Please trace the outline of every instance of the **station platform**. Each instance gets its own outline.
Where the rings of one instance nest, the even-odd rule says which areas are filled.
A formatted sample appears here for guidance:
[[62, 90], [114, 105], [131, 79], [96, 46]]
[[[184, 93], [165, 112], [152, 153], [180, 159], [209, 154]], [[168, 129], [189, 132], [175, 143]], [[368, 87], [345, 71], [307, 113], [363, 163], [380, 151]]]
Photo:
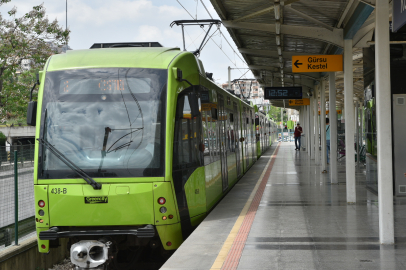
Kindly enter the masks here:
[[406, 199], [394, 199], [396, 245], [383, 245], [379, 244], [378, 213], [378, 196], [365, 188], [365, 169], [358, 168], [356, 173], [357, 185], [357, 203], [352, 205], [346, 203], [345, 160], [338, 164], [339, 180], [338, 185], [331, 185], [329, 174], [322, 174], [321, 169], [304, 151], [294, 151], [294, 143], [284, 142], [273, 146], [263, 155], [162, 267], [162, 270], [184, 269], [193, 270], [236, 269], [321, 269], [325, 270], [332, 269], [406, 269]]

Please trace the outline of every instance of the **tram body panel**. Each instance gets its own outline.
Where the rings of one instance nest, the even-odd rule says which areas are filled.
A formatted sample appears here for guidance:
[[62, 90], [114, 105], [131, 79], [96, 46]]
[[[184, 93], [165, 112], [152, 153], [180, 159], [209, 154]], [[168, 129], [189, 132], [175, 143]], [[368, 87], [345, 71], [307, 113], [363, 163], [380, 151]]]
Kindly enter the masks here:
[[[71, 171], [37, 142], [35, 146], [34, 181], [35, 188], [37, 233], [48, 231], [52, 227], [94, 230], [107, 226], [120, 230], [126, 226], [140, 227], [152, 224], [165, 250], [175, 250], [193, 229], [256, 161], [257, 153], [255, 138], [254, 108], [214, 84], [203, 76], [203, 68], [193, 54], [169, 48], [137, 49], [120, 48], [76, 51], [50, 57], [42, 74], [38, 98], [36, 138], [48, 141], [103, 186], [100, 190], [95, 189]], [[203, 104], [200, 117], [191, 117], [190, 110], [187, 106], [187, 94], [197, 91], [201, 97], [202, 90], [210, 92], [210, 110], [205, 110]], [[39, 239], [38, 244], [40, 253], [49, 253], [49, 241]], [[182, 78], [190, 83], [177, 79], [179, 68], [182, 72]], [[38, 203], [42, 199], [46, 205], [39, 210]], [[133, 128], [142, 136], [133, 135]], [[118, 74], [118, 79], [110, 79], [114, 74]], [[142, 111], [142, 121], [136, 116]], [[38, 215], [41, 209], [46, 213], [42, 216]], [[134, 94], [131, 89], [142, 89]], [[103, 80], [113, 81], [103, 85]], [[161, 198], [166, 199], [163, 204], [159, 203]]]

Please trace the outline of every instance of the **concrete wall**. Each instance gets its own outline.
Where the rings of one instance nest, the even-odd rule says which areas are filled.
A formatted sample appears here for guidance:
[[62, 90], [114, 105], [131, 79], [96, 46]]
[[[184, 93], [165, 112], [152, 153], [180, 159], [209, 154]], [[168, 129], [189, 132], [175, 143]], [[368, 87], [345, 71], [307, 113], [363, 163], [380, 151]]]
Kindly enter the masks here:
[[9, 247], [2, 251], [0, 251], [0, 270], [47, 270], [53, 266], [69, 256], [69, 253], [67, 249], [67, 239], [60, 239], [60, 247], [53, 249], [51, 249], [49, 254], [38, 253], [38, 250], [36, 236], [34, 236], [24, 241], [18, 246]]
[[1, 132], [7, 137], [35, 137], [35, 127], [29, 126], [20, 126], [22, 127], [17, 126], [15, 127], [0, 127], [0, 132]]

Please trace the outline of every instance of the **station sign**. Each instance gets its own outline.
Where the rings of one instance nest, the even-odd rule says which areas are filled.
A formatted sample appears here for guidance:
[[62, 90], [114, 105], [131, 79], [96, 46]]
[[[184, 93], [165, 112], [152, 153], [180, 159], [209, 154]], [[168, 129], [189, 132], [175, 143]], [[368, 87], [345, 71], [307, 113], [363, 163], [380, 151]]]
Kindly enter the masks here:
[[392, 3], [392, 32], [397, 32], [402, 26], [406, 24], [406, 4], [404, 0], [393, 0]]
[[292, 56], [292, 72], [332, 72], [343, 71], [343, 55], [309, 55], [305, 56], [301, 55], [299, 56]]
[[264, 98], [267, 99], [302, 99], [302, 87], [265, 87], [264, 92]]
[[[336, 111], [338, 115], [342, 114], [342, 110], [336, 110]], [[326, 115], [328, 115], [329, 114], [329, 110], [326, 110]], [[321, 113], [319, 110], [318, 112], [319, 116]]]
[[289, 106], [297, 106], [310, 105], [310, 100], [309, 98], [306, 98], [302, 99], [297, 99], [289, 100]]

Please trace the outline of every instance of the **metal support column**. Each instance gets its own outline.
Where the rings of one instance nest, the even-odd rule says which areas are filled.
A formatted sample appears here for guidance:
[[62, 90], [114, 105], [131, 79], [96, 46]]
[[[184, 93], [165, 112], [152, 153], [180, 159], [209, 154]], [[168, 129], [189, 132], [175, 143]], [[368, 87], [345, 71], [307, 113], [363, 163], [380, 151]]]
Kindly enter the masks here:
[[356, 141], [357, 159], [357, 171], [359, 171], [360, 158], [360, 154], [359, 139], [360, 138], [359, 131], [359, 102], [356, 102]]
[[[311, 102], [310, 105], [308, 106], [306, 106], [306, 114], [307, 132], [306, 136], [307, 144], [306, 142], [307, 147], [307, 151], [309, 158], [311, 155], [311, 142], [310, 138], [311, 134], [311, 125], [310, 118]], [[311, 99], [309, 100], [311, 101]]]
[[332, 184], [338, 184], [337, 157], [337, 145], [338, 141], [337, 130], [337, 122], [336, 97], [335, 76], [335, 72], [329, 72], [329, 107], [330, 129], [330, 178]]
[[327, 171], [327, 164], [326, 145], [326, 122], [325, 118], [326, 114], [326, 106], [325, 89], [325, 85], [326, 83], [324, 79], [321, 80], [320, 91], [320, 123], [321, 143], [321, 159], [322, 171]]
[[310, 97], [309, 116], [309, 124], [310, 122], [309, 129], [308, 139], [309, 143], [309, 155], [312, 160], [315, 158], [314, 153], [315, 153], [314, 148], [314, 106], [315, 100], [314, 102], [314, 97]]
[[352, 40], [344, 40], [344, 96], [345, 118], [345, 135], [346, 157], [346, 181], [347, 203], [356, 203], [356, 191], [355, 172], [355, 168], [354, 133], [354, 122], [353, 83], [353, 79]]
[[[299, 110], [299, 118], [298, 123], [300, 123], [302, 127], [303, 132], [306, 129], [304, 128], [305, 126], [303, 115], [303, 106], [301, 106]], [[299, 150], [300, 152], [300, 149]]]
[[377, 141], [377, 160], [378, 182], [379, 221], [379, 235], [381, 244], [394, 244], [394, 222], [393, 199], [392, 145], [391, 106], [390, 64], [389, 29], [389, 9], [388, 0], [376, 0], [375, 17], [375, 65], [376, 97]]
[[283, 108], [281, 108], [281, 138], [283, 143], [284, 141], [284, 123], [283, 121], [284, 117], [283, 112]]
[[360, 126], [361, 124], [360, 133], [360, 145], [363, 146], [364, 134], [364, 107], [365, 106], [361, 105], [360, 112], [361, 117], [360, 118]]
[[318, 105], [318, 91], [320, 88], [319, 84], [317, 87], [316, 85], [315, 96], [315, 112], [314, 119], [315, 125], [314, 123], [315, 129], [315, 142], [314, 146], [315, 152], [315, 163], [316, 165], [320, 165], [320, 158], [319, 139], [319, 130], [320, 124], [319, 124]]
[[306, 141], [305, 144], [305, 152], [308, 152], [308, 149], [309, 145], [307, 144], [308, 130], [309, 127], [307, 114], [308, 112], [307, 113], [308, 109], [308, 106], [303, 106], [303, 115], [304, 125], [303, 123], [304, 127], [304, 132], [305, 136], [304, 141]]

